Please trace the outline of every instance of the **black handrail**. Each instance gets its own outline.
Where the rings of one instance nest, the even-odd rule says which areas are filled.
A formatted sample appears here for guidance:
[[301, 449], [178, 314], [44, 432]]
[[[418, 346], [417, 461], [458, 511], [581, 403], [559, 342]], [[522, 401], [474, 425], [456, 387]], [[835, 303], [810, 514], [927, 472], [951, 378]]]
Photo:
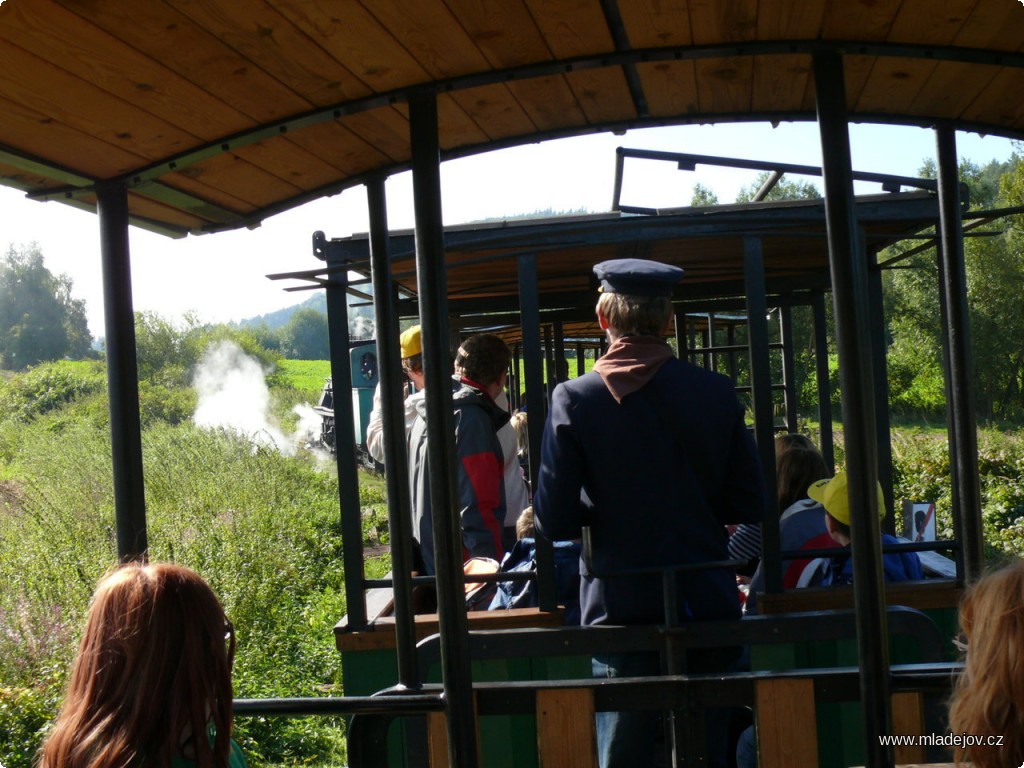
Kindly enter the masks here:
[[264, 699], [234, 699], [233, 706], [234, 714], [241, 717], [264, 715], [287, 717], [354, 715], [363, 714], [387, 714], [395, 716], [420, 715], [430, 712], [444, 712], [446, 704], [442, 693], [402, 693], [394, 689], [388, 694], [368, 696], [272, 698]]

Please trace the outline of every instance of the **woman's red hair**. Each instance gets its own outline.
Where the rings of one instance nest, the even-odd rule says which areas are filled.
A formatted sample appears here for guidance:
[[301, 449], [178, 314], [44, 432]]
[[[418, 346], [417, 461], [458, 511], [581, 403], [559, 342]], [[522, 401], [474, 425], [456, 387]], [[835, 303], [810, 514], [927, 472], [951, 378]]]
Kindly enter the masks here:
[[1001, 745], [978, 745], [954, 748], [954, 755], [958, 765], [966, 759], [976, 768], [1002, 768], [1019, 765], [1024, 757], [1024, 562], [1018, 561], [983, 577], [966, 592], [960, 605], [960, 625], [967, 644], [964, 669], [955, 687], [950, 704], [950, 728], [953, 733], [1002, 737]]
[[115, 569], [100, 582], [93, 597], [84, 633], [73, 668], [64, 704], [43, 747], [39, 768], [169, 768], [173, 757], [193, 759], [197, 768], [227, 768], [232, 724], [231, 667], [235, 641], [219, 601], [205, 581], [193, 571], [177, 565], [131, 563]]

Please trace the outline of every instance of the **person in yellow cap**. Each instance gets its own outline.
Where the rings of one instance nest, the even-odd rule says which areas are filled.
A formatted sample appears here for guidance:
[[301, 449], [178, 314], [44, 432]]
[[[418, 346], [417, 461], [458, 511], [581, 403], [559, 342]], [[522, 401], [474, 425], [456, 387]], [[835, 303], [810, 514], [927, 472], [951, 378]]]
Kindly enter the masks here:
[[[416, 417], [416, 402], [424, 397], [424, 376], [422, 362], [422, 352], [421, 329], [420, 325], [413, 325], [400, 334], [400, 350], [402, 369], [414, 389], [413, 393], [408, 393], [405, 399], [405, 423], [407, 440]], [[379, 382], [374, 393], [373, 405], [366, 429], [367, 451], [376, 462], [384, 463], [384, 454], [381, 393]]]
[[[812, 484], [807, 491], [810, 498], [821, 503], [825, 510], [826, 528], [833, 539], [844, 549], [843, 553], [832, 559], [828, 565], [822, 584], [827, 585], [851, 584], [853, 580], [852, 560], [849, 550], [851, 538], [849, 498], [846, 473], [840, 472], [830, 479], [820, 480]], [[923, 579], [923, 573], [918, 555], [913, 552], [891, 552], [883, 555], [883, 569], [886, 582], [897, 582]], [[879, 515], [884, 515], [885, 509], [884, 497], [881, 486], [877, 485]], [[882, 534], [882, 547], [901, 543], [897, 538], [889, 534]]]

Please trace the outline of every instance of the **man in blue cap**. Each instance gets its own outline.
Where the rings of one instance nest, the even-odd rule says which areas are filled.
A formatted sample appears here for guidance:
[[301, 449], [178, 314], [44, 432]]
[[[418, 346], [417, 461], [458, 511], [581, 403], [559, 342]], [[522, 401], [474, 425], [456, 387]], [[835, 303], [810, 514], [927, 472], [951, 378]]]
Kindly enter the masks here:
[[[640, 259], [604, 261], [593, 269], [602, 286], [596, 316], [611, 345], [589, 374], [556, 386], [545, 425], [535, 507], [537, 526], [551, 541], [580, 538], [583, 526], [590, 526], [592, 573], [582, 566], [581, 593], [582, 625], [662, 624], [665, 620], [660, 574], [615, 576], [625, 571], [697, 564], [728, 559], [726, 524], [762, 521], [767, 500], [760, 464], [731, 379], [677, 359], [664, 339], [672, 317], [671, 291], [684, 272], [677, 267]], [[601, 768], [652, 766], [657, 725], [656, 712], [598, 713], [598, 748]], [[734, 571], [724, 568], [686, 572], [678, 576], [677, 622], [738, 619], [741, 614]], [[594, 657], [595, 676], [615, 677], [656, 675], [661, 672], [658, 653], [615, 653]], [[688, 671], [720, 671], [734, 665], [740, 649], [714, 649], [687, 654]], [[722, 716], [708, 713], [708, 750], [712, 765], [725, 765], [726, 723]]]

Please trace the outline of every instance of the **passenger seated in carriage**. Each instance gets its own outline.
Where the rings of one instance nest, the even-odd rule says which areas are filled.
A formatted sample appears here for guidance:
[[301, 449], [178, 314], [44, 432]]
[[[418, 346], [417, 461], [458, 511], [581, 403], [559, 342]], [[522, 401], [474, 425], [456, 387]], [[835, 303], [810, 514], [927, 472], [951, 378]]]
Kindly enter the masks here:
[[[581, 542], [575, 541], [553, 541], [555, 578], [559, 603], [565, 608], [564, 625], [578, 625], [580, 621], [579, 593]], [[536, 571], [536, 538], [533, 507], [529, 505], [520, 516], [516, 525], [517, 541], [513, 547], [504, 557], [500, 568], [501, 572], [511, 572]], [[497, 583], [497, 590], [490, 605], [490, 610], [532, 607], [538, 606], [537, 581], [505, 581]]]
[[[777, 437], [775, 443], [776, 455], [778, 508], [782, 511], [779, 522], [781, 551], [830, 548], [839, 546], [829, 534], [824, 519], [824, 509], [819, 502], [808, 497], [808, 487], [828, 474], [824, 458], [810, 439], [800, 434], [784, 434]], [[764, 590], [765, 579], [764, 566], [760, 560], [761, 546], [761, 524], [738, 526], [729, 540], [729, 554], [733, 559], [757, 558], [756, 568], [750, 581], [745, 609], [748, 614], [757, 610], [757, 594]], [[820, 584], [820, 561], [808, 557], [796, 560], [785, 560], [782, 564], [784, 590]]]
[[[846, 473], [838, 473], [833, 478], [816, 482], [808, 490], [810, 497], [823, 505], [825, 509], [825, 523], [830, 536], [839, 546], [843, 547], [843, 552], [825, 562], [821, 582], [824, 586], [849, 584], [853, 581], [852, 558], [848, 549], [851, 541], [850, 516]], [[924, 578], [919, 556], [913, 552], [891, 552], [883, 555], [884, 578], [887, 583], [917, 580]], [[899, 539], [889, 534], [882, 534], [882, 546], [900, 544]], [[884, 515], [885, 505], [881, 486], [877, 485], [879, 511]]]

